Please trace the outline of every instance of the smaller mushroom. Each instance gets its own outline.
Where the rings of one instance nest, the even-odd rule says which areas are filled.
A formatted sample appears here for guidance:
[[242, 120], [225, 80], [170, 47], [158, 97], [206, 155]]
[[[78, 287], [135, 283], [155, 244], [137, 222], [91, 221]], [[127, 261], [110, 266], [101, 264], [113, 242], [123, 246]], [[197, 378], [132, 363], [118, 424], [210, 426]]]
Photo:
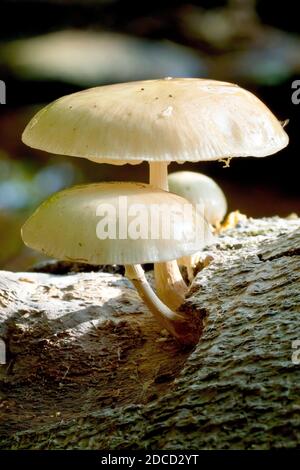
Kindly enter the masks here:
[[221, 223], [227, 212], [227, 201], [224, 193], [218, 184], [211, 178], [203, 174], [189, 171], [172, 172], [168, 177], [169, 187], [169, 191], [178, 195], [188, 200], [196, 206], [201, 205], [204, 211], [204, 216], [209, 223], [219, 229]]
[[183, 344], [192, 345], [198, 341], [201, 329], [198, 318], [190, 314], [174, 311], [162, 302], [152, 289], [140, 264], [151, 262], [157, 263], [176, 259], [196, 252], [213, 239], [209, 226], [188, 201], [178, 196], [148, 185], [139, 183], [97, 183], [78, 186], [56, 193], [43, 203], [26, 222], [22, 229], [22, 237], [25, 244], [48, 255], [61, 259], [92, 264], [125, 264], [125, 275], [132, 281], [140, 296], [161, 325]]
[[[224, 193], [218, 184], [211, 178], [203, 174], [189, 171], [172, 172], [168, 177], [169, 187], [170, 192], [174, 193], [188, 200], [197, 207], [208, 223], [215, 227], [217, 230], [220, 229], [221, 223], [225, 216], [227, 211], [227, 202]], [[189, 280], [192, 281], [194, 274], [194, 267], [199, 260], [199, 252], [191, 256], [186, 256], [178, 260], [178, 264], [186, 267]]]

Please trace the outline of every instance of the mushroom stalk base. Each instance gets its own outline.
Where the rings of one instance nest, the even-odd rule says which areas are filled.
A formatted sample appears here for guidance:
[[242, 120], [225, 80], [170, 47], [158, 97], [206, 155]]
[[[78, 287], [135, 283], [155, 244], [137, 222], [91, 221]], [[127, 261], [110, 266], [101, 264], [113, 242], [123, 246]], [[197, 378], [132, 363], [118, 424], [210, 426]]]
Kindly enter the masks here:
[[[184, 301], [188, 288], [183, 279], [176, 260], [162, 263], [154, 263], [154, 272], [157, 294], [163, 303], [172, 309], [177, 309]], [[163, 190], [168, 191], [168, 162], [149, 162], [150, 175], [149, 180], [150, 184]]]
[[188, 289], [184, 281], [183, 281], [181, 273], [177, 263], [177, 261], [169, 261], [171, 262], [157, 263], [154, 264], [154, 270], [156, 286], [156, 291], [159, 298], [167, 305], [172, 309], [178, 309], [180, 305], [184, 302], [186, 293], [187, 293]]
[[144, 271], [140, 265], [125, 265], [125, 274], [127, 277], [133, 284], [144, 302], [162, 327], [168, 330], [178, 341], [184, 345], [192, 346], [198, 342], [200, 335], [200, 329], [192, 315], [190, 318], [185, 314], [178, 313], [172, 310], [161, 301], [152, 289], [147, 280]]

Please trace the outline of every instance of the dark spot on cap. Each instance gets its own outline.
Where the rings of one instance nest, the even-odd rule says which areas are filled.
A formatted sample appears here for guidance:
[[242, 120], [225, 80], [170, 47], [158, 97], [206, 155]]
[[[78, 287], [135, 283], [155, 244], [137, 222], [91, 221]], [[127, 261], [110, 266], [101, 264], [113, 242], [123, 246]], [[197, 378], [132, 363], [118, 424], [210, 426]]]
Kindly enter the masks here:
[[70, 104], [69, 109], [72, 109], [72, 106]]
[[144, 88], [141, 88], [141, 91], [144, 91]]
[[173, 95], [171, 94], [169, 94], [169, 97], [173, 97]]

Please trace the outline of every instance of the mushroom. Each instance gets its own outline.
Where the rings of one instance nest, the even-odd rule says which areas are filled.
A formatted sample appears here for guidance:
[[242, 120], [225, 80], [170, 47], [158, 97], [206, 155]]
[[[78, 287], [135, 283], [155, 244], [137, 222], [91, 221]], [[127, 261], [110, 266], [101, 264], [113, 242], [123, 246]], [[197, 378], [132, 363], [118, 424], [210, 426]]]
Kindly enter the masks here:
[[209, 223], [219, 229], [221, 223], [227, 212], [227, 202], [224, 193], [220, 187], [212, 178], [200, 173], [188, 171], [178, 171], [170, 174], [168, 178], [169, 188], [170, 191], [186, 199], [203, 211], [206, 219]]
[[[190, 201], [205, 218], [207, 222], [219, 230], [222, 221], [227, 211], [227, 203], [225, 195], [219, 185], [211, 178], [203, 174], [189, 171], [180, 171], [172, 173], [168, 176], [169, 190], [174, 193]], [[185, 266], [190, 283], [194, 277], [194, 268], [199, 260], [199, 253], [196, 253], [190, 256], [185, 256], [177, 260], [179, 266]]]
[[[251, 93], [233, 84], [205, 79], [168, 77], [163, 79], [116, 84], [89, 89], [60, 98], [39, 111], [28, 124], [23, 134], [23, 142], [32, 147], [54, 153], [86, 158], [99, 163], [125, 164], [126, 163], [137, 164], [144, 160], [149, 162], [150, 170], [150, 184], [164, 190], [168, 189], [167, 169], [169, 162], [215, 160], [240, 156], [250, 156], [261, 157], [275, 153], [287, 145], [288, 137], [280, 123], [265, 105]], [[175, 308], [182, 303], [188, 289], [183, 280], [176, 261], [156, 263], [154, 269], [158, 296], [171, 308]]]
[[200, 333], [199, 319], [190, 314], [173, 311], [160, 300], [149, 285], [140, 263], [155, 262], [163, 262], [194, 253], [213, 239], [208, 224], [196, 212], [191, 204], [181, 197], [141, 183], [96, 183], [78, 186], [58, 192], [45, 201], [25, 223], [22, 229], [22, 237], [26, 245], [56, 258], [92, 264], [125, 264], [125, 275], [131, 280], [143, 300], [160, 324], [184, 345], [193, 345], [198, 341]]

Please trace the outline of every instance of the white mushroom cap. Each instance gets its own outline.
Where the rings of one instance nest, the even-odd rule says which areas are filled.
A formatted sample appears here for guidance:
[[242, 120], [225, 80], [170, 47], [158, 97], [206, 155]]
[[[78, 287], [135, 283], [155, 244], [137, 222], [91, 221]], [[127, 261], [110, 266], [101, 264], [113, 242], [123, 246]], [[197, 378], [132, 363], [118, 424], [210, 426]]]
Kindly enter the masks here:
[[[43, 203], [27, 221], [22, 228], [22, 237], [26, 245], [53, 257], [92, 264], [135, 264], [149, 262], [158, 262], [172, 260], [198, 251], [213, 240], [208, 224], [202, 219], [196, 218], [196, 212], [189, 202], [178, 196], [141, 183], [97, 183], [93, 184], [78, 186], [56, 193]], [[115, 238], [99, 238], [98, 224], [109, 213], [106, 213], [108, 206], [115, 213], [109, 212], [110, 221], [116, 229]], [[163, 231], [162, 224], [165, 212], [157, 220], [151, 211], [153, 209], [156, 217], [163, 204], [171, 210], [170, 225], [171, 237], [166, 238]], [[134, 239], [131, 230], [140, 213], [137, 205], [142, 205], [143, 217], [138, 231], [142, 232], [140, 238]], [[185, 218], [181, 218], [179, 222], [176, 216], [183, 211], [186, 205], [190, 206], [191, 211]], [[119, 228], [121, 223], [128, 214], [128, 230], [120, 234]], [[153, 223], [157, 232], [152, 231]], [[177, 239], [172, 236], [176, 232]]]
[[189, 171], [181, 171], [172, 173], [168, 176], [169, 188], [170, 191], [190, 201], [195, 205], [199, 205], [204, 211], [204, 215], [206, 219], [210, 224], [215, 225], [219, 224], [223, 219], [227, 211], [227, 203], [225, 195], [219, 185], [211, 178], [203, 174]]
[[176, 78], [124, 83], [94, 88], [63, 97], [42, 109], [30, 122], [23, 133], [23, 142], [32, 147], [54, 153], [87, 158], [94, 161], [118, 164], [131, 163], [138, 163], [143, 160], [155, 162], [216, 160], [222, 158], [244, 156], [263, 157], [277, 152], [288, 144], [288, 137], [280, 123], [266, 106], [254, 95], [234, 84], [204, 79]]

